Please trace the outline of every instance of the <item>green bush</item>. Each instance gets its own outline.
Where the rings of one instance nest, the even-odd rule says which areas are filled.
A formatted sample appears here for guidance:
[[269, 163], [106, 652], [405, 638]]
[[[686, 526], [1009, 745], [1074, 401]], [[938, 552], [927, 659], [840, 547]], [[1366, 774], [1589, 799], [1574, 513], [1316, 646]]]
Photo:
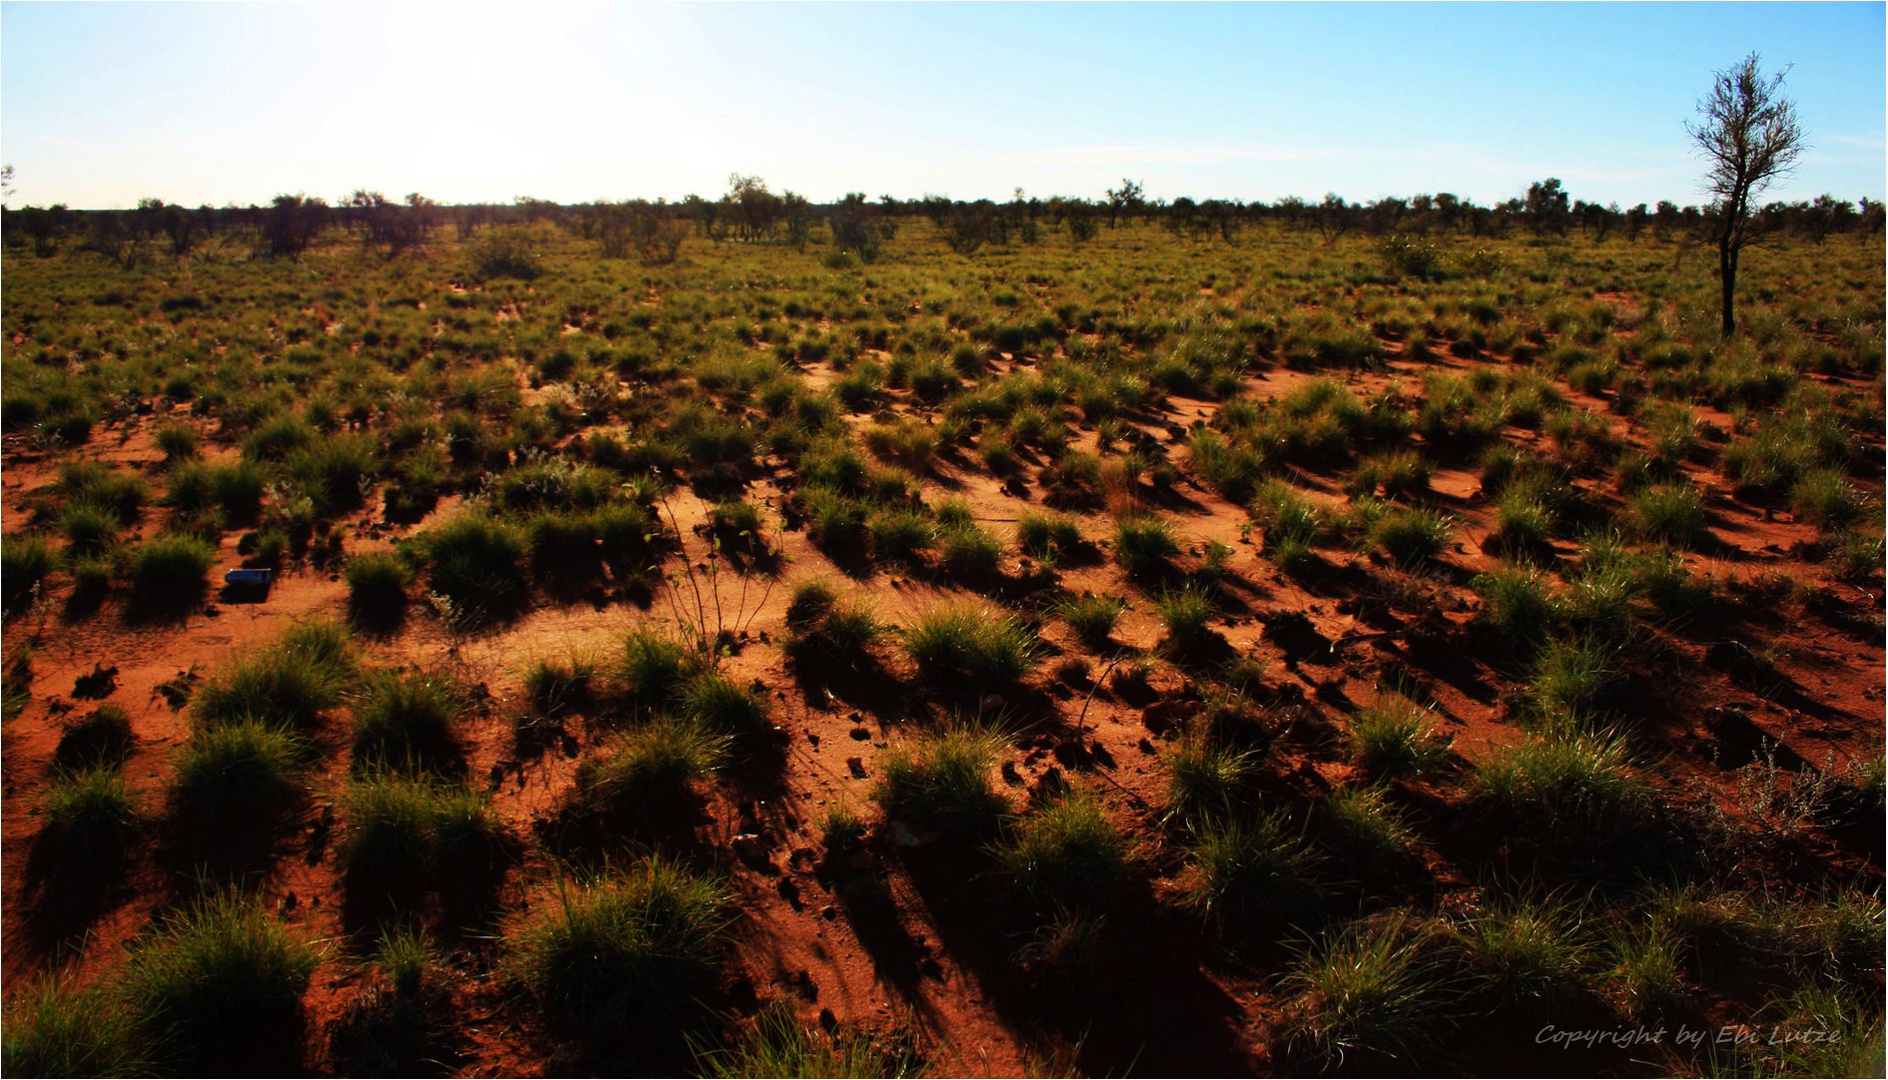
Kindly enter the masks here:
[[316, 948], [271, 915], [258, 900], [231, 890], [209, 895], [163, 921], [160, 931], [137, 946], [123, 974], [124, 993], [134, 1013], [147, 1025], [165, 1031], [166, 1050], [186, 1059], [221, 1055], [225, 1039], [258, 1039], [265, 1033], [279, 1034], [294, 1027], [301, 1008], [301, 999], [320, 956]]
[[1292, 925], [1312, 918], [1324, 892], [1314, 879], [1314, 860], [1299, 836], [1290, 829], [1281, 813], [1247, 819], [1209, 817], [1195, 832], [1186, 849], [1192, 867], [1183, 902], [1210, 919], [1224, 933], [1238, 937], [1259, 926]]
[[1073, 794], [1019, 819], [1008, 840], [997, 848], [997, 858], [1014, 885], [1034, 902], [1062, 908], [1095, 906], [1117, 896], [1131, 875], [1130, 843], [1093, 798]]
[[888, 818], [905, 823], [909, 828], [951, 836], [973, 836], [989, 834], [1008, 810], [1007, 801], [991, 787], [989, 773], [996, 760], [1001, 741], [990, 732], [969, 728], [954, 728], [925, 737], [913, 746], [899, 746], [886, 757], [881, 780], [872, 795]]
[[1642, 538], [1689, 548], [1708, 538], [1705, 511], [1697, 491], [1689, 485], [1667, 485], [1644, 489], [1629, 499], [1629, 512], [1633, 530]]
[[1482, 800], [1498, 812], [1534, 825], [1575, 824], [1607, 832], [1627, 831], [1645, 811], [1645, 788], [1628, 772], [1631, 756], [1624, 736], [1611, 730], [1584, 731], [1567, 724], [1557, 724], [1477, 765]]
[[601, 1024], [621, 1025], [627, 1017], [655, 1017], [674, 1010], [712, 987], [730, 920], [731, 900], [722, 886], [659, 859], [650, 859], [623, 874], [610, 874], [585, 883], [564, 883], [553, 901], [538, 905], [505, 940], [514, 977], [553, 1014], [566, 1014]]
[[515, 611], [525, 601], [524, 568], [529, 547], [518, 530], [477, 510], [464, 512], [420, 537], [420, 546], [430, 564], [429, 579], [432, 590], [450, 599], [460, 617], [476, 622], [502, 617]]
[[1117, 523], [1114, 541], [1114, 560], [1129, 576], [1142, 579], [1156, 579], [1170, 572], [1173, 558], [1179, 554], [1179, 547], [1174, 538], [1172, 526], [1167, 520], [1156, 516], [1147, 515], [1122, 518]]
[[218, 559], [216, 547], [197, 537], [178, 534], [165, 534], [147, 541], [132, 553], [130, 560], [131, 602], [136, 609], [151, 613], [175, 612], [199, 602], [207, 590], [209, 572]]
[[117, 765], [100, 765], [75, 771], [56, 770], [46, 795], [44, 813], [48, 828], [62, 843], [87, 854], [102, 855], [119, 852], [140, 828], [142, 813], [139, 802]]
[[1383, 514], [1370, 530], [1370, 539], [1394, 561], [1404, 565], [1417, 565], [1433, 559], [1446, 549], [1453, 532], [1453, 523], [1449, 518], [1434, 511], [1417, 509], [1396, 509]]
[[1017, 682], [1034, 669], [1038, 660], [1035, 637], [1012, 617], [966, 606], [937, 608], [921, 617], [917, 624], [903, 631], [904, 649], [925, 681], [938, 686], [968, 686], [979, 691], [1004, 688]]
[[681, 697], [681, 716], [707, 732], [737, 738], [758, 738], [771, 732], [771, 709], [764, 690], [741, 686], [721, 674], [710, 672], [696, 676], [683, 690]]
[[340, 865], [350, 875], [373, 881], [407, 878], [430, 878], [478, 867], [502, 849], [507, 839], [507, 830], [491, 809], [488, 794], [465, 785], [431, 776], [373, 773], [349, 783], [340, 800], [344, 823], [337, 852]]
[[238, 720], [198, 730], [185, 745], [174, 774], [171, 799], [175, 812], [191, 821], [210, 825], [267, 820], [295, 805], [304, 795], [302, 776], [308, 749], [305, 743], [286, 729], [252, 720]]
[[1304, 950], [1297, 964], [1285, 975], [1284, 986], [1297, 994], [1302, 1005], [1290, 1024], [1290, 1041], [1314, 1060], [1351, 1063], [1370, 1071], [1392, 1067], [1425, 1069], [1457, 1018], [1461, 992], [1448, 964], [1448, 950], [1438, 934], [1399, 912], [1380, 917], [1364, 919], [1328, 933]]
[[1191, 738], [1180, 744], [1166, 759], [1170, 771], [1164, 820], [1177, 823], [1196, 834], [1210, 823], [1224, 819], [1233, 809], [1237, 792], [1253, 772], [1259, 757], [1257, 751], [1224, 745], [1209, 738]]
[[1450, 758], [1452, 738], [1438, 732], [1428, 712], [1401, 698], [1384, 696], [1371, 706], [1356, 713], [1350, 718], [1350, 750], [1353, 761], [1379, 778], [1426, 777], [1445, 767]]
[[410, 766], [443, 768], [452, 764], [457, 752], [456, 726], [463, 707], [459, 694], [447, 679], [419, 672], [405, 673], [385, 672], [372, 680], [355, 706], [353, 755], [356, 769], [390, 769]]
[[1066, 596], [1056, 604], [1055, 613], [1067, 623], [1084, 645], [1093, 650], [1100, 650], [1108, 647], [1113, 629], [1127, 605], [1124, 600], [1113, 596], [1099, 596], [1086, 592], [1079, 596]]
[[704, 778], [718, 765], [726, 751], [727, 737], [712, 734], [693, 723], [659, 720], [620, 738], [600, 756], [589, 758], [579, 768], [576, 782], [582, 801], [593, 810], [615, 814], [648, 812], [669, 802], [691, 782]]
[[358, 621], [377, 622], [397, 622], [403, 613], [407, 602], [407, 589], [413, 579], [413, 571], [404, 558], [393, 552], [378, 551], [359, 554], [349, 560], [343, 572], [349, 589], [349, 614]]
[[13, 613], [40, 594], [45, 580], [57, 563], [57, 556], [52, 546], [39, 536], [12, 534], [0, 540], [0, 591], [4, 591], [4, 610]]
[[154, 1045], [112, 985], [95, 985], [81, 988], [67, 982], [43, 980], [13, 992], [6, 1005], [4, 1026], [0, 1030], [0, 1071], [15, 1077], [117, 1077], [150, 1075], [155, 1072]]

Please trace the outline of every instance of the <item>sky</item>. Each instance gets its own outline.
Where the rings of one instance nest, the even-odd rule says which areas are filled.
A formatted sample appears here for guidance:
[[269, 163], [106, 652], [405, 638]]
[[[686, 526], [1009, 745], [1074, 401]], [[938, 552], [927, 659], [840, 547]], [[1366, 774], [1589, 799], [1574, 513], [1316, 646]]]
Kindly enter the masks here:
[[265, 203], [279, 193], [420, 192], [441, 202], [507, 202], [520, 195], [566, 202], [723, 194], [737, 172], [824, 203], [850, 193], [1009, 199], [1013, 193], [1094, 197], [1133, 178], [1150, 198], [1317, 199], [1331, 191], [1353, 200], [1449, 191], [1487, 205], [1523, 193], [1530, 182], [1558, 176], [1573, 198], [1602, 202], [1702, 202], [1703, 167], [1683, 127], [1716, 73], [1758, 50], [1765, 72], [1783, 71], [1811, 148], [1768, 199], [1882, 198], [1888, 185], [1883, 3], [804, 4], [40, 3], [0, 3], [0, 160], [16, 168], [11, 206], [133, 207], [142, 196], [188, 205]]

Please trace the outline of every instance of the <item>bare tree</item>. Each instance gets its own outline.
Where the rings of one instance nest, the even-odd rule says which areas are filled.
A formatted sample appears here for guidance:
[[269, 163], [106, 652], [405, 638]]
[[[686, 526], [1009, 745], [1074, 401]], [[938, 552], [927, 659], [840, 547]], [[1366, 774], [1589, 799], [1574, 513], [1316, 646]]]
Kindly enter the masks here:
[[1734, 291], [1740, 253], [1751, 237], [1751, 212], [1756, 199], [1773, 181], [1788, 174], [1806, 146], [1793, 101], [1781, 95], [1786, 69], [1766, 81], [1759, 70], [1759, 55], [1754, 52], [1732, 68], [1716, 73], [1711, 92], [1697, 104], [1699, 119], [1684, 126], [1707, 161], [1706, 191], [1716, 200], [1716, 234], [1722, 302], [1722, 334], [1727, 337], [1735, 334]]

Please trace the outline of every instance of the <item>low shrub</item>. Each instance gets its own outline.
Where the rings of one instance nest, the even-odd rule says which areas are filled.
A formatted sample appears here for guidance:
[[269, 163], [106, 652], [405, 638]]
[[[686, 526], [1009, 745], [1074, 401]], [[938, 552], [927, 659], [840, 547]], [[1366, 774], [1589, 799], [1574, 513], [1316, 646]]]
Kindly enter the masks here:
[[1223, 933], [1237, 937], [1259, 928], [1298, 924], [1314, 917], [1323, 892], [1313, 877], [1314, 860], [1301, 839], [1290, 829], [1280, 813], [1245, 819], [1239, 817], [1209, 818], [1194, 833], [1186, 849], [1192, 867], [1183, 902], [1212, 921]]
[[259, 900], [231, 890], [208, 895], [164, 920], [158, 932], [138, 945], [122, 975], [125, 999], [147, 1027], [160, 1030], [167, 1055], [185, 1059], [218, 1058], [229, 1052], [229, 1042], [254, 1042], [259, 1050], [279, 1055], [281, 1044], [269, 1045], [297, 1027], [302, 996], [320, 957], [317, 948], [276, 919]]
[[1172, 570], [1172, 560], [1180, 553], [1171, 524], [1158, 516], [1143, 515], [1124, 518], [1117, 522], [1114, 540], [1114, 561], [1131, 577], [1142, 579], [1158, 579]]
[[503, 848], [509, 833], [491, 808], [488, 795], [463, 784], [429, 776], [377, 772], [350, 782], [340, 800], [344, 823], [337, 852], [340, 866], [352, 877], [375, 882], [405, 878], [427, 880], [482, 866]]
[[992, 788], [989, 775], [1001, 745], [994, 733], [961, 726], [930, 735], [914, 744], [897, 747], [886, 757], [881, 780], [872, 794], [888, 819], [904, 823], [908, 828], [951, 836], [981, 836], [993, 831], [1009, 807], [1005, 799]]
[[1349, 737], [1351, 757], [1360, 766], [1380, 778], [1423, 777], [1442, 770], [1450, 759], [1452, 738], [1438, 732], [1428, 712], [1401, 698], [1386, 697], [1351, 716]]
[[999, 615], [976, 607], [954, 606], [935, 609], [922, 617], [916, 625], [903, 630], [904, 648], [923, 680], [937, 686], [969, 687], [979, 691], [998, 689], [1016, 683], [1034, 669], [1038, 661], [1035, 637], [1010, 615]]
[[208, 574], [217, 561], [217, 547], [195, 536], [166, 533], [148, 541], [132, 552], [129, 565], [132, 604], [135, 609], [150, 614], [175, 613], [199, 602], [208, 589]]
[[584, 883], [563, 883], [553, 901], [537, 905], [505, 940], [513, 977], [552, 1012], [596, 1023], [621, 1025], [627, 1017], [658, 1017], [675, 1010], [712, 986], [731, 917], [730, 897], [721, 885], [654, 857], [623, 873], [609, 873]]
[[999, 862], [1014, 885], [1034, 902], [1059, 908], [1086, 907], [1103, 904], [1120, 892], [1131, 875], [1130, 843], [1121, 831], [1107, 818], [1097, 800], [1083, 795], [1069, 795], [1018, 820], [1009, 838], [995, 851]]

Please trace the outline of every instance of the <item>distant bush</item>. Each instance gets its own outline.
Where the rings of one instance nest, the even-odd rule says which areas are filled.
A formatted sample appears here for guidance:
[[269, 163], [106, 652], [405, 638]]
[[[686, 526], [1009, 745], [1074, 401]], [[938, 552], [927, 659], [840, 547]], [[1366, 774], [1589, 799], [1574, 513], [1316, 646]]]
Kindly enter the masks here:
[[536, 279], [542, 272], [537, 239], [528, 227], [509, 226], [489, 230], [471, 245], [472, 270], [477, 278], [511, 277], [527, 280]]

